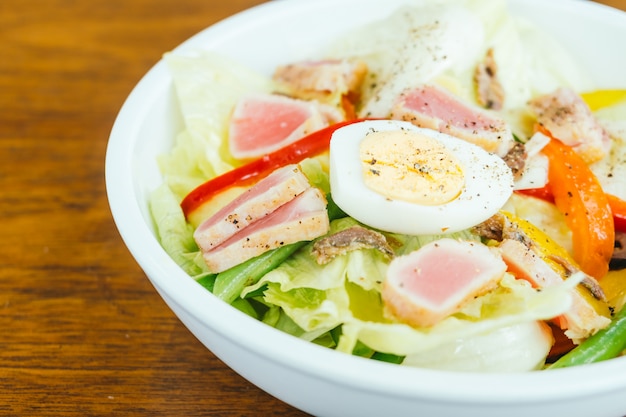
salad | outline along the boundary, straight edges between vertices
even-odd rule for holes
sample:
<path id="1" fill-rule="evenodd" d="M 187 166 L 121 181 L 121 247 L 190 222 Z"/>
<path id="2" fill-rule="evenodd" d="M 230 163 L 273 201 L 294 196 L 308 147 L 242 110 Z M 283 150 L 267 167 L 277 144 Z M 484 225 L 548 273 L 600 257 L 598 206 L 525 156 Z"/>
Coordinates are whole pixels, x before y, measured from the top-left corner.
<path id="1" fill-rule="evenodd" d="M 626 225 L 626 91 L 597 89 L 560 46 L 534 26 L 509 14 L 504 1 L 444 1 L 406 6 L 373 23 L 349 32 L 306 60 L 280 62 L 272 74 L 260 74 L 225 56 L 209 51 L 169 52 L 165 56 L 185 124 L 170 152 L 158 159 L 165 182 L 151 194 L 150 208 L 160 242 L 169 255 L 204 288 L 250 316 L 292 335 L 341 352 L 409 366 L 480 372 L 527 371 L 582 364 L 619 356 L 626 348 L 626 271 L 623 260 Z"/>

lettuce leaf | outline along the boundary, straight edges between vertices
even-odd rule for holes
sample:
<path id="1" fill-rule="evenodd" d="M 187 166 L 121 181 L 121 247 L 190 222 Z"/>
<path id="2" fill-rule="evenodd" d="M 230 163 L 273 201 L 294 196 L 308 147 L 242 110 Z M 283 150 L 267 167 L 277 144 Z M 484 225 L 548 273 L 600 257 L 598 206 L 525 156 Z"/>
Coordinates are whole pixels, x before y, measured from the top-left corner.
<path id="1" fill-rule="evenodd" d="M 456 341 L 482 337 L 490 332 L 509 333 L 516 329 L 521 332 L 538 331 L 526 324 L 555 317 L 563 313 L 571 304 L 570 290 L 577 283 L 570 280 L 559 286 L 537 291 L 524 281 L 516 280 L 512 275 L 506 274 L 497 289 L 469 302 L 458 312 L 430 328 L 415 328 L 397 321 L 386 314 L 381 297 L 381 288 L 389 261 L 383 254 L 374 249 L 362 249 L 338 256 L 325 265 L 319 265 L 311 254 L 312 242 L 277 268 L 267 274 L 255 285 L 245 288 L 243 294 L 252 293 L 264 287 L 263 299 L 265 303 L 279 307 L 301 330 L 290 333 L 317 334 L 341 326 L 341 334 L 336 349 L 346 353 L 353 353 L 359 346 L 364 345 L 376 352 L 411 357 L 425 353 L 434 354 L 439 347 L 448 347 Z M 387 234 L 393 240 L 399 254 L 414 250 L 441 236 L 405 236 Z M 331 222 L 331 233 L 359 224 L 353 218 L 345 218 Z M 539 357 L 545 353 L 546 340 L 538 336 L 537 343 L 529 345 Z M 476 238 L 466 230 L 455 237 Z"/>
<path id="2" fill-rule="evenodd" d="M 270 92 L 273 85 L 271 79 L 259 74 L 235 61 L 214 52 L 202 51 L 195 51 L 184 54 L 171 52 L 164 55 L 164 59 L 173 78 L 174 87 L 183 117 L 185 130 L 179 134 L 172 151 L 160 157 L 159 162 L 161 170 L 172 189 L 180 199 L 201 182 L 232 169 L 237 163 L 230 154 L 227 144 L 228 124 L 232 110 L 238 101 L 243 95 L 254 92 Z"/>
<path id="3" fill-rule="evenodd" d="M 176 196 L 166 184 L 162 184 L 150 195 L 149 207 L 155 225 L 157 236 L 163 248 L 174 261 L 187 273 L 196 279 L 201 278 L 209 273 L 198 247 L 193 238 L 193 228 L 187 223 Z"/>
<path id="4" fill-rule="evenodd" d="M 524 281 L 518 280 L 506 273 L 498 289 L 474 300 L 464 307 L 462 311 L 447 318 L 436 325 L 429 328 L 417 329 L 402 323 L 385 323 L 354 320 L 343 324 L 343 333 L 337 349 L 349 354 L 359 341 L 378 351 L 403 356 L 419 354 L 452 343 L 456 340 L 486 334 L 508 326 L 552 318 L 561 314 L 571 306 L 571 296 L 569 292 L 577 281 L 566 281 L 561 285 L 537 291 Z"/>
<path id="5" fill-rule="evenodd" d="M 540 321 L 528 321 L 498 328 L 493 331 L 477 334 L 464 338 L 458 338 L 453 341 L 414 355 L 409 355 L 404 358 L 403 365 L 434 369 L 460 371 L 485 372 L 510 372 L 529 371 L 542 369 L 553 344 L 553 338 L 552 333 L 548 325 Z"/>

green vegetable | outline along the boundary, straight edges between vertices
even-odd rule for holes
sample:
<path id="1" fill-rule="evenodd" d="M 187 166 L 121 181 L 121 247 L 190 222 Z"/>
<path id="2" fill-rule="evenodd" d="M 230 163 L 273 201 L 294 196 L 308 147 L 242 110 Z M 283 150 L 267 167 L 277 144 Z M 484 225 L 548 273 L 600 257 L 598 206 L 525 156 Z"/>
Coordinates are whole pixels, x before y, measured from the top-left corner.
<path id="1" fill-rule="evenodd" d="M 360 356 L 384 362 L 392 363 L 396 364 L 400 364 L 404 361 L 404 356 L 402 356 L 375 351 L 364 344 L 357 341 L 353 349 L 352 354 L 356 356 Z M 333 338 L 336 345 L 341 337 L 341 326 L 337 326 L 337 327 L 328 332 L 329 336 Z"/>
<path id="2" fill-rule="evenodd" d="M 347 214 L 341 210 L 332 199 L 330 192 L 326 195 L 327 201 L 327 209 L 330 222 L 331 221 L 342 218 L 347 217 Z"/>
<path id="3" fill-rule="evenodd" d="M 626 349 L 626 306 L 624 306 L 614 317 L 610 324 L 606 327 L 587 339 L 575 348 L 550 365 L 548 369 L 567 367 L 593 363 L 598 362 L 616 357 Z"/>
<path id="4" fill-rule="evenodd" d="M 259 320 L 259 316 L 257 312 L 247 299 L 246 300 L 239 298 L 234 301 L 231 305 L 239 310 L 252 317 Z"/>
<path id="5" fill-rule="evenodd" d="M 217 274 L 208 273 L 204 275 L 203 275 L 198 278 L 199 277 L 196 277 L 196 281 L 205 288 L 211 292 L 213 292 L 213 290 Z"/>
<path id="6" fill-rule="evenodd" d="M 239 297 L 243 288 L 255 283 L 268 272 L 275 268 L 296 251 L 309 242 L 303 241 L 283 246 L 264 253 L 243 263 L 218 274 L 215 281 L 213 291 L 214 295 L 230 304 Z"/>
<path id="7" fill-rule="evenodd" d="M 371 357 L 371 359 L 377 360 L 379 361 L 397 364 L 401 364 L 405 358 L 402 356 L 378 352 L 374 352 Z"/>
<path id="8" fill-rule="evenodd" d="M 168 185 L 163 184 L 150 195 L 149 206 L 154 222 L 159 241 L 164 249 L 177 264 L 188 274 L 196 279 L 200 279 L 210 274 L 196 243 L 193 238 L 193 229 L 186 221 L 175 194 Z"/>

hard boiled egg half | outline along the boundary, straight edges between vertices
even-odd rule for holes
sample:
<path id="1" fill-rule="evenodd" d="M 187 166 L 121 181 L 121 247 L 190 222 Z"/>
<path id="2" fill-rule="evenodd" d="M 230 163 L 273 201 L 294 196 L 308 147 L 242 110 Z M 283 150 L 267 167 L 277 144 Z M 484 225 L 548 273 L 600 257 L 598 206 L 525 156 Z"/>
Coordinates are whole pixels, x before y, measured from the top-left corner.
<path id="1" fill-rule="evenodd" d="M 339 207 L 351 217 L 371 227 L 384 231 L 412 235 L 452 233 L 475 226 L 495 214 L 508 201 L 513 189 L 513 174 L 503 159 L 471 143 L 437 131 L 417 127 L 408 122 L 389 120 L 374 120 L 359 122 L 340 128 L 333 134 L 330 144 L 330 181 L 332 198 Z"/>

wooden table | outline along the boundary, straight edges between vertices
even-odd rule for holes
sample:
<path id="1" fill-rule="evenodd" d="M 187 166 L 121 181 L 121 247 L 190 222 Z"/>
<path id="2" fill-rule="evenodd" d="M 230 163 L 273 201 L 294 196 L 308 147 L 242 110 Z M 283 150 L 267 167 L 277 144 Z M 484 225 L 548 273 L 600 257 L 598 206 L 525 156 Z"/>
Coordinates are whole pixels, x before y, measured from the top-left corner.
<path id="1" fill-rule="evenodd" d="M 103 161 L 108 136 L 118 109 L 136 82 L 165 52 L 203 28 L 231 14 L 262 2 L 262 0 L 39 0 L 1 0 L 0 9 L 0 415 L 108 416 L 112 415 L 187 416 L 301 416 L 306 415 L 264 393 L 226 367 L 188 332 L 161 300 L 125 248 L 112 221 L 105 195 Z M 611 4 L 624 7 L 624 0 Z"/>

